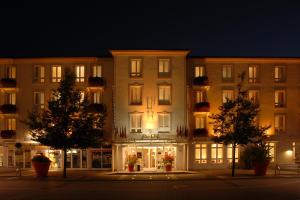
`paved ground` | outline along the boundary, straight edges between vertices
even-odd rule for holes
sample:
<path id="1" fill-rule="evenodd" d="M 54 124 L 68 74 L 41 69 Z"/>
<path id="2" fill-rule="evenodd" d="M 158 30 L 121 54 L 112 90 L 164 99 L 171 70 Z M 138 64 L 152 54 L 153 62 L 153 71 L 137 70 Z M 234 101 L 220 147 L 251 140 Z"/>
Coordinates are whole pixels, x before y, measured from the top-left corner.
<path id="1" fill-rule="evenodd" d="M 15 177 L 15 172 L 10 170 L 4 171 L 3 169 L 0 173 L 0 193 L 1 197 L 9 200 L 26 199 L 52 199 L 116 199 L 173 199 L 215 199 L 219 198 L 224 199 L 273 199 L 300 199 L 300 176 L 287 173 L 285 175 L 275 176 L 271 172 L 265 177 L 256 177 L 252 175 L 253 171 L 238 170 L 238 174 L 236 178 L 230 178 L 230 170 L 203 170 L 196 173 L 153 174 L 132 174 L 114 175 L 110 172 L 90 171 L 69 171 L 67 179 L 61 178 L 61 172 L 50 172 L 49 177 L 45 179 L 38 179 L 34 177 L 34 172 L 30 170 L 24 172 L 22 177 Z"/>

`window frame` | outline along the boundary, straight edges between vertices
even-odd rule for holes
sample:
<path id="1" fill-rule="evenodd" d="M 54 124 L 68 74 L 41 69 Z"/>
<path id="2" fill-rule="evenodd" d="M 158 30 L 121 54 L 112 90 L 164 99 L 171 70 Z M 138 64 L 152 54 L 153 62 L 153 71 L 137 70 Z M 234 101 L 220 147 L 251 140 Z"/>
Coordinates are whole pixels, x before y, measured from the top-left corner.
<path id="1" fill-rule="evenodd" d="M 224 89 L 226 88 L 222 89 L 222 104 L 227 102 L 226 98 L 224 96 L 225 92 L 230 92 L 228 91 L 232 92 L 232 99 L 230 98 L 228 98 L 229 100 L 234 100 L 235 96 L 235 90 L 233 89 Z M 228 97 L 228 96 L 229 95 L 225 96 Z"/>
<path id="2" fill-rule="evenodd" d="M 171 58 L 158 58 L 158 78 L 170 78 L 171 76 L 172 69 L 171 64 Z M 169 68 L 168 72 L 165 72 L 163 69 L 163 72 L 160 72 L 160 62 L 162 61 L 168 61 L 168 70 Z M 163 68 L 165 69 L 165 64 Z"/>
<path id="3" fill-rule="evenodd" d="M 51 70 L 50 68 L 51 72 L 51 83 L 60 83 L 61 79 L 62 81 L 63 74 L 63 70 L 62 65 L 56 64 L 50 66 Z M 57 76 L 58 74 L 57 68 L 59 67 L 60 69 L 60 77 Z M 53 69 L 56 68 L 56 76 L 53 76 Z"/>
<path id="4" fill-rule="evenodd" d="M 286 65 L 274 65 L 274 82 L 277 83 L 282 83 L 286 81 Z M 280 77 L 276 78 L 276 70 L 277 68 L 281 69 L 281 76 L 283 77 Z M 279 73 L 280 69 L 278 72 L 278 75 L 280 75 L 280 71 Z"/>
<path id="5" fill-rule="evenodd" d="M 45 109 L 45 92 L 43 91 L 33 91 L 33 100 L 34 108 L 39 109 Z M 36 94 L 40 94 L 39 95 L 40 102 L 36 103 Z M 42 96 L 44 97 L 42 98 L 41 98 L 41 94 L 44 94 Z M 43 99 L 43 103 L 42 105 L 41 100 L 42 99 Z"/>
<path id="6" fill-rule="evenodd" d="M 206 164 L 208 159 L 208 144 L 204 143 L 198 143 L 194 145 L 195 149 L 195 162 L 199 164 Z M 198 156 L 199 154 L 199 158 L 197 158 L 197 151 L 199 151 Z M 202 151 L 205 150 L 205 152 Z"/>
<path id="7" fill-rule="evenodd" d="M 233 82 L 234 72 L 234 65 L 232 64 L 223 64 L 221 68 L 222 69 L 221 74 L 222 72 L 222 81 L 225 82 Z M 231 68 L 230 72 L 231 70 L 231 76 L 229 77 L 224 77 L 224 68 L 227 67 L 225 68 L 229 67 Z M 226 75 L 228 75 L 228 70 L 226 70 Z"/>
<path id="8" fill-rule="evenodd" d="M 286 106 L 287 99 L 286 98 L 286 90 L 284 89 L 275 89 L 274 92 L 274 107 L 277 108 L 285 108 Z M 280 102 L 279 94 L 275 94 L 277 93 L 283 93 L 283 97 L 282 101 L 284 102 Z"/>
<path id="9" fill-rule="evenodd" d="M 222 164 L 224 160 L 224 146 L 223 144 L 213 143 L 211 145 L 211 163 L 214 164 Z M 213 150 L 214 148 L 216 153 L 215 157 L 212 156 L 214 156 L 213 154 Z M 219 157 L 219 150 L 221 150 L 221 157 Z M 214 146 L 215 144 L 215 148 Z"/>
<path id="10" fill-rule="evenodd" d="M 248 83 L 258 83 L 259 81 L 259 67 L 260 69 L 259 65 L 255 64 L 252 64 L 248 66 Z M 254 72 L 250 73 L 250 68 L 252 68 L 253 66 L 253 70 L 252 71 Z M 251 74 L 251 76 L 249 75 Z"/>
<path id="11" fill-rule="evenodd" d="M 194 68 L 194 75 L 193 73 L 194 77 L 194 78 L 201 77 L 202 77 L 206 76 L 207 72 L 206 71 L 206 66 L 204 65 L 195 65 Z M 197 75 L 197 74 L 197 68 L 199 68 L 199 72 L 198 71 L 199 75 Z M 201 68 L 204 70 L 200 70 Z"/>
<path id="12" fill-rule="evenodd" d="M 157 124 L 158 132 L 160 133 L 164 133 L 171 132 L 171 113 L 169 112 L 159 112 L 157 113 L 158 117 L 158 126 Z M 160 115 L 162 115 L 163 117 L 163 124 L 165 125 L 165 122 L 166 120 L 164 116 L 169 116 L 168 117 L 168 119 L 167 122 L 168 126 L 165 126 L 162 128 L 160 126 L 160 119 L 159 121 Z"/>
<path id="13" fill-rule="evenodd" d="M 45 83 L 46 69 L 45 65 L 34 65 L 33 68 L 33 83 L 40 83 L 44 84 Z M 36 73 L 37 71 L 37 75 Z M 43 74 L 43 78 L 42 75 Z M 43 70 L 43 73 L 42 72 Z"/>
<path id="14" fill-rule="evenodd" d="M 133 112 L 129 113 L 129 121 L 130 133 L 142 133 L 143 123 L 143 113 L 139 112 Z M 140 118 L 140 127 L 136 126 L 137 127 L 132 127 L 132 117 L 134 116 L 139 116 Z M 134 125 L 138 125 L 138 120 L 136 120 L 136 124 Z"/>
<path id="15" fill-rule="evenodd" d="M 91 72 L 92 76 L 93 77 L 103 77 L 103 65 L 101 64 L 93 64 L 91 68 L 92 74 Z M 100 69 L 100 76 L 98 76 L 99 74 L 98 66 Z"/>
<path id="16" fill-rule="evenodd" d="M 75 82 L 78 83 L 85 83 L 86 81 L 86 65 L 82 64 L 78 64 L 74 65 L 74 66 Z M 82 69 L 83 71 L 83 76 L 81 76 L 82 74 Z"/>
<path id="17" fill-rule="evenodd" d="M 158 105 L 171 105 L 172 103 L 172 85 L 170 84 L 158 84 L 157 87 L 158 99 L 157 97 L 158 103 Z M 163 99 L 160 99 L 161 95 L 160 97 L 160 88 L 169 88 L 169 99 L 164 98 L 166 97 L 166 91 L 164 91 Z"/>
<path id="18" fill-rule="evenodd" d="M 142 78 L 143 76 L 143 59 L 141 58 L 136 57 L 138 58 L 129 58 L 129 77 L 132 78 Z M 140 72 L 132 72 L 132 62 L 135 61 L 140 61 Z"/>
<path id="19" fill-rule="evenodd" d="M 275 135 L 285 134 L 286 133 L 287 123 L 287 117 L 285 113 L 275 113 L 274 116 L 274 131 Z M 283 117 L 283 125 L 282 129 L 280 126 L 279 128 L 280 122 L 280 117 Z M 279 118 L 278 121 L 278 125 L 277 122 L 277 118 Z"/>
<path id="20" fill-rule="evenodd" d="M 140 84 L 134 83 L 136 84 L 129 84 L 128 89 L 129 93 L 128 91 L 128 99 L 129 105 L 138 106 L 143 105 L 143 86 L 144 85 Z M 138 88 L 140 88 L 140 101 L 134 102 L 132 98 L 133 94 L 131 88 L 135 88 L 133 87 Z"/>

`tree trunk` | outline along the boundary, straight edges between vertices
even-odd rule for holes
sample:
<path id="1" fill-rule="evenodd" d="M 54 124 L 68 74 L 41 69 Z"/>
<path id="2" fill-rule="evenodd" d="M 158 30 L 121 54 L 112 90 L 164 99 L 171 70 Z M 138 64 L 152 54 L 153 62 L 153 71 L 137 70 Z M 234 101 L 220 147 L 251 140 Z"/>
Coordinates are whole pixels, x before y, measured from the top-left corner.
<path id="1" fill-rule="evenodd" d="M 66 171 L 67 165 L 66 167 L 67 159 L 67 150 L 65 147 L 63 150 L 64 154 L 64 158 L 63 161 L 64 159 L 63 164 L 63 178 L 66 178 L 67 176 Z"/>
<path id="2" fill-rule="evenodd" d="M 233 143 L 232 146 L 233 149 L 231 150 L 233 151 L 232 154 L 232 177 L 236 176 L 235 175 L 235 159 L 236 145 L 237 144 Z"/>

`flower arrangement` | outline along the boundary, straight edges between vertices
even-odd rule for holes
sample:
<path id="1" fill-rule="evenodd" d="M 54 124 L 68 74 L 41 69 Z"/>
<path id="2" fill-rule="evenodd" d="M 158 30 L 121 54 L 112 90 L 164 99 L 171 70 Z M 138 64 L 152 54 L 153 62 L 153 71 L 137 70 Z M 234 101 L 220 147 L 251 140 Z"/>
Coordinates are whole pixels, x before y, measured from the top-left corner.
<path id="1" fill-rule="evenodd" d="M 174 156 L 167 154 L 166 153 L 162 160 L 165 166 L 166 165 L 172 165 L 172 164 L 174 160 Z"/>
<path id="2" fill-rule="evenodd" d="M 48 163 L 51 163 L 51 160 L 47 157 L 41 153 L 42 154 L 39 154 L 37 155 L 32 158 L 32 162 Z"/>
<path id="3" fill-rule="evenodd" d="M 128 165 L 132 165 L 132 167 L 135 163 L 136 165 L 137 160 L 137 156 L 135 155 L 129 155 L 128 158 Z"/>

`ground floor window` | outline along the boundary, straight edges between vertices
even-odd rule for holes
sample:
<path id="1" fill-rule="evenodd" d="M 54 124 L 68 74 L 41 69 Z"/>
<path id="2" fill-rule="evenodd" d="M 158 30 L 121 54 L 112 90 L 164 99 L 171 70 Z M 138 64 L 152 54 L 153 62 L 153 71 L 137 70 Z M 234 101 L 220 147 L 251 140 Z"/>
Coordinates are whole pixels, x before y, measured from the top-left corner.
<path id="1" fill-rule="evenodd" d="M 92 168 L 111 168 L 112 157 L 112 153 L 111 149 L 104 149 L 100 150 L 93 150 L 92 153 Z"/>
<path id="2" fill-rule="evenodd" d="M 195 162 L 198 163 L 207 163 L 207 144 L 196 144 L 195 147 Z"/>
<path id="3" fill-rule="evenodd" d="M 86 150 L 83 150 L 74 149 L 67 151 L 67 164 L 66 162 L 67 168 L 87 168 L 87 154 Z"/>
<path id="4" fill-rule="evenodd" d="M 211 147 L 211 162 L 214 163 L 223 163 L 223 144 L 212 144 Z"/>
<path id="5" fill-rule="evenodd" d="M 228 144 L 230 145 L 227 145 L 227 159 L 229 163 L 232 163 L 233 155 L 233 148 L 232 144 Z M 236 146 L 235 155 L 235 160 L 236 164 L 238 162 L 239 154 L 239 150 L 238 146 Z"/>
<path id="6" fill-rule="evenodd" d="M 267 145 L 268 145 L 270 149 L 269 150 L 269 157 L 271 158 L 271 162 L 274 162 L 275 160 L 275 143 L 273 142 L 268 142 Z"/>

